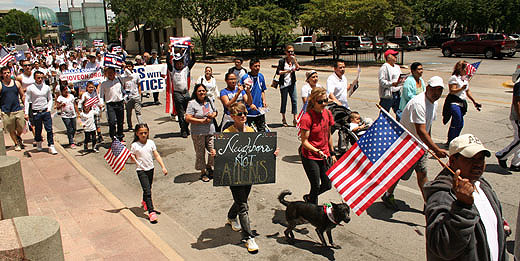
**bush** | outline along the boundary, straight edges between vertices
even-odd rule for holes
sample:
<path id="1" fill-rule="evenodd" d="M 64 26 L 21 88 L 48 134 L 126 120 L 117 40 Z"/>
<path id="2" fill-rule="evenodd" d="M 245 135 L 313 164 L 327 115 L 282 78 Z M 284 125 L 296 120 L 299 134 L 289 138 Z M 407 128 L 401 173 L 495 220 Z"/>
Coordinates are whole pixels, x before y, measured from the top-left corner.
<path id="1" fill-rule="evenodd" d="M 250 35 L 243 34 L 229 35 L 214 34 L 216 35 L 211 36 L 207 44 L 207 50 L 208 54 L 224 53 L 227 54 L 234 52 L 238 50 L 253 48 L 254 44 L 253 39 Z M 200 54 L 202 45 L 199 37 L 193 37 L 192 40 L 196 47 L 195 52 Z"/>

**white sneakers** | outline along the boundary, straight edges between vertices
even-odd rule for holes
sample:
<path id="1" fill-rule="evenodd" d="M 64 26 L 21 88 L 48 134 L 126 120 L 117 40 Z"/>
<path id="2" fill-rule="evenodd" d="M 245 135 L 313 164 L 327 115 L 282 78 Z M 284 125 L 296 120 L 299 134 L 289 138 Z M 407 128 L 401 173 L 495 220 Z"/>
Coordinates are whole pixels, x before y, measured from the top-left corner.
<path id="1" fill-rule="evenodd" d="M 257 253 L 259 249 L 259 248 L 254 239 L 255 238 L 250 238 L 246 241 L 245 245 L 247 248 L 249 253 Z"/>
<path id="2" fill-rule="evenodd" d="M 236 218 L 234 219 L 229 219 L 228 217 L 227 222 L 227 224 L 231 224 L 230 225 L 232 229 L 232 230 L 237 232 L 241 230 L 241 226 L 240 224 Z"/>
<path id="3" fill-rule="evenodd" d="M 50 145 L 49 148 L 49 152 L 53 155 L 59 154 L 58 153 L 55 148 L 54 145 Z"/>

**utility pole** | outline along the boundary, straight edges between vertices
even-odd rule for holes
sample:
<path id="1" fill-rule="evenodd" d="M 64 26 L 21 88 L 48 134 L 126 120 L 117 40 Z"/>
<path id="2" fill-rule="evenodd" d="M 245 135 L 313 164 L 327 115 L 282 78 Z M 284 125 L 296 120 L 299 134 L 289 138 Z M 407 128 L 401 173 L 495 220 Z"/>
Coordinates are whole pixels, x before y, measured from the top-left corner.
<path id="1" fill-rule="evenodd" d="M 105 0 L 103 0 L 103 7 L 104 11 L 105 23 L 106 30 L 107 46 L 110 43 L 108 22 L 106 7 L 106 3 Z"/>
<path id="2" fill-rule="evenodd" d="M 40 13 L 40 8 L 37 6 L 34 7 L 37 9 L 38 14 L 38 18 L 40 33 L 40 41 L 43 45 L 43 38 L 42 27 Z"/>

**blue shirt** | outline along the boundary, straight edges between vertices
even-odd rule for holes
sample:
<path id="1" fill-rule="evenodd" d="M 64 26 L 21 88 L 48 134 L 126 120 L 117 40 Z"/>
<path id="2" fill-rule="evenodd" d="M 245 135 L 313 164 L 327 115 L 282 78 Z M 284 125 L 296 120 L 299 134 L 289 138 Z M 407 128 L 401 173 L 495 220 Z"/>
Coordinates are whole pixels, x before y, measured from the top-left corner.
<path id="1" fill-rule="evenodd" d="M 415 78 L 411 75 L 409 76 L 408 76 L 403 85 L 402 91 L 401 92 L 399 110 L 403 111 L 409 101 L 418 94 L 425 91 L 426 87 L 426 86 L 421 76 L 420 80 L 422 92 L 417 90 Z"/>
<path id="2" fill-rule="evenodd" d="M 235 89 L 231 91 L 226 88 L 225 88 L 220 91 L 220 97 L 225 96 L 227 96 L 229 100 L 232 100 L 237 93 L 238 92 L 238 88 L 235 88 Z M 237 102 L 243 102 L 243 96 L 247 94 L 246 93 L 243 89 L 236 101 Z M 227 116 L 228 115 L 230 114 L 225 105 L 224 107 L 224 112 Z"/>
<path id="3" fill-rule="evenodd" d="M 2 89 L 0 93 L 0 110 L 5 113 L 16 112 L 22 110 L 22 107 L 20 106 L 19 97 L 19 90 L 15 82 L 11 87 L 5 86 L 3 82 L 0 82 L 2 85 Z"/>
<path id="4" fill-rule="evenodd" d="M 248 78 L 251 78 L 253 82 L 253 86 L 251 88 L 252 104 L 253 104 L 258 108 L 262 108 L 263 106 L 262 94 L 267 88 L 265 83 L 264 76 L 260 73 L 259 72 L 257 76 L 253 76 L 249 73 L 245 75 L 240 79 L 240 84 L 244 85 L 244 80 Z M 248 116 L 256 116 L 260 114 L 261 113 L 257 110 L 252 110 L 252 109 L 248 107 Z"/>

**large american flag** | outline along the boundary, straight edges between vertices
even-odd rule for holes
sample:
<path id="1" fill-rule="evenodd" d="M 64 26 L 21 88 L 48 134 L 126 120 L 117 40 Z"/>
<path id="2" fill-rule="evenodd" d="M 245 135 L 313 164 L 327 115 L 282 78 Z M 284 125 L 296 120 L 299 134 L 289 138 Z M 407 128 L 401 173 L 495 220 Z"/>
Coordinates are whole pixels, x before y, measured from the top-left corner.
<path id="1" fill-rule="evenodd" d="M 305 102 L 300 112 L 297 116 L 297 122 L 296 127 L 298 130 L 298 134 L 297 132 L 298 137 L 300 136 L 301 132 L 301 126 L 300 122 L 304 114 L 306 113 L 307 107 L 308 102 Z"/>
<path id="2" fill-rule="evenodd" d="M 15 56 L 11 55 L 3 46 L 0 46 L 0 66 L 5 66 L 10 61 L 15 61 Z"/>
<path id="3" fill-rule="evenodd" d="M 391 117 L 384 109 L 381 109 L 380 116 L 360 139 L 327 171 L 327 175 L 342 197 L 358 216 L 365 210 L 406 172 L 425 152 L 426 146 L 411 134 Z"/>
<path id="4" fill-rule="evenodd" d="M 467 74 L 468 78 L 470 78 L 475 74 L 478 69 L 479 65 L 480 65 L 481 61 L 478 62 L 470 64 L 467 65 L 467 71 L 466 76 Z"/>
<path id="5" fill-rule="evenodd" d="M 118 174 L 122 171 L 127 160 L 131 155 L 131 153 L 118 139 L 114 139 L 111 146 L 104 156 L 105 159 L 115 173 Z"/>

